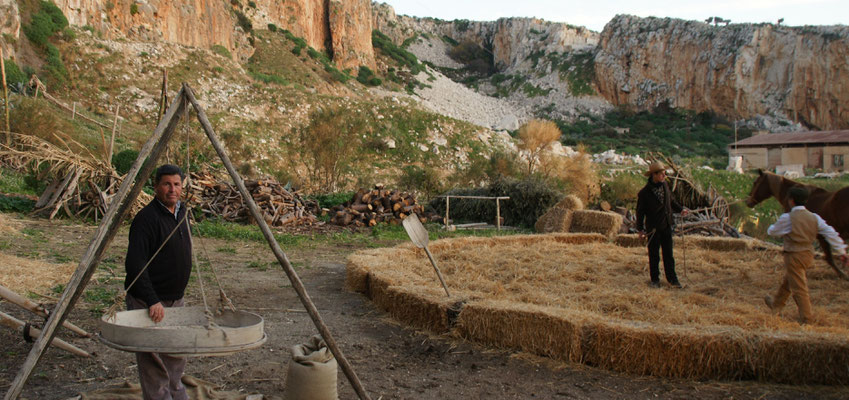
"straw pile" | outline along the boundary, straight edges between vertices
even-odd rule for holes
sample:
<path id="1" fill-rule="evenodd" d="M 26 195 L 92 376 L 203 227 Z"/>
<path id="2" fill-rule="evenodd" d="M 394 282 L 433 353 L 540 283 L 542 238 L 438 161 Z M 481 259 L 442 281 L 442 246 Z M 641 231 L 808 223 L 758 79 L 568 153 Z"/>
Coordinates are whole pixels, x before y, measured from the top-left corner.
<path id="1" fill-rule="evenodd" d="M 842 282 L 819 263 L 807 274 L 816 316 L 813 324 L 802 326 L 796 322 L 797 310 L 791 303 L 777 316 L 763 307 L 762 295 L 774 293 L 783 276 L 780 252 L 761 250 L 740 252 L 718 251 L 705 247 L 738 248 L 744 246 L 687 238 L 676 244 L 679 277 L 688 289 L 682 290 L 649 288 L 646 256 L 643 246 L 627 248 L 603 242 L 603 235 L 557 234 L 491 238 L 469 238 L 435 241 L 431 247 L 453 296 L 447 299 L 423 251 L 408 244 L 393 248 L 357 252 L 349 258 L 347 287 L 367 294 L 378 306 L 389 311 L 392 316 L 413 326 L 496 346 L 632 373 L 701 379 L 758 379 L 779 382 L 849 384 L 849 302 Z"/>
<path id="2" fill-rule="evenodd" d="M 55 264 L 42 261 L 18 257 L 0 253 L 0 265 L 4 266 L 0 270 L 0 284 L 17 293 L 24 294 L 28 292 L 46 293 L 47 289 L 61 283 L 67 283 L 77 266 L 71 263 Z"/>
<path id="3" fill-rule="evenodd" d="M 610 212 L 587 210 L 582 210 L 573 212 L 570 228 L 570 232 L 583 233 L 599 233 L 608 237 L 611 237 L 619 232 L 623 218 L 620 214 Z"/>

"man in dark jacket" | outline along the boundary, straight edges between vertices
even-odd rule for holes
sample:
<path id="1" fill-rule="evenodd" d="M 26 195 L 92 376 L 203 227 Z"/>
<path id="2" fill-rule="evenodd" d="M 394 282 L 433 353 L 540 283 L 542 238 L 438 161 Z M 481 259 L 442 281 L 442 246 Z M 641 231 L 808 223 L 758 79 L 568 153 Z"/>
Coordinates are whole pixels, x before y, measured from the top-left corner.
<path id="1" fill-rule="evenodd" d="M 181 203 L 183 172 L 178 166 L 165 164 L 157 169 L 154 180 L 155 198 L 136 215 L 130 227 L 128 248 L 125 265 L 127 273 L 124 287 L 127 291 L 126 300 L 128 310 L 145 308 L 155 324 L 161 322 L 165 314 L 165 307 L 183 307 L 183 297 L 191 271 L 191 242 L 189 226 L 185 217 L 187 210 Z M 141 387 L 144 399 L 183 400 L 188 398 L 181 379 L 187 361 L 183 358 L 155 353 L 136 353 Z"/>
<path id="2" fill-rule="evenodd" d="M 671 191 L 666 181 L 666 168 L 661 162 L 653 162 L 645 174 L 648 178 L 648 183 L 638 192 L 637 209 L 637 228 L 641 237 L 648 237 L 648 248 L 650 269 L 651 287 L 660 287 L 659 274 L 659 250 L 662 246 L 664 270 L 667 281 L 675 288 L 682 288 L 675 271 L 675 263 L 673 255 L 673 232 L 674 228 L 673 211 L 686 215 L 688 211 L 678 204 L 672 197 Z"/>

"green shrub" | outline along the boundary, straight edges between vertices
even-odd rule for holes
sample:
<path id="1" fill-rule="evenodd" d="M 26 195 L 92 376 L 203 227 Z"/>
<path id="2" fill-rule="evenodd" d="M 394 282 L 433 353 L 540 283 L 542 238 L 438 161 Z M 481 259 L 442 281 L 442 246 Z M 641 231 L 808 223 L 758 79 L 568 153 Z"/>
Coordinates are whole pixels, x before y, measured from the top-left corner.
<path id="1" fill-rule="evenodd" d="M 371 86 L 378 86 L 383 82 L 378 78 L 377 78 L 372 70 L 366 66 L 360 66 L 358 72 L 357 81 L 364 85 Z"/>
<path id="2" fill-rule="evenodd" d="M 608 181 L 602 183 L 600 190 L 600 200 L 606 201 L 613 206 L 619 206 L 634 209 L 636 208 L 637 193 L 646 184 L 646 179 L 642 174 L 633 172 L 623 172 L 614 176 Z"/>
<path id="3" fill-rule="evenodd" d="M 257 6 L 255 2 L 253 1 L 249 1 L 248 4 L 249 7 L 252 8 L 256 8 Z"/>
<path id="4" fill-rule="evenodd" d="M 245 14 L 238 10 L 235 11 L 238 25 L 242 28 L 244 32 L 248 33 L 252 32 L 253 28 L 252 23 L 248 17 Z"/>
<path id="5" fill-rule="evenodd" d="M 351 200 L 355 192 L 339 192 L 337 193 L 317 194 L 309 197 L 317 202 L 320 208 L 331 208 L 337 205 L 343 204 Z"/>
<path id="6" fill-rule="evenodd" d="M 227 48 L 222 45 L 218 44 L 212 46 L 211 50 L 215 53 L 229 59 L 232 58 L 231 54 Z"/>
<path id="7" fill-rule="evenodd" d="M 14 196 L 0 195 L 0 212 L 5 212 L 3 213 L 11 212 L 28 213 L 32 211 L 35 205 L 35 201 L 22 197 Z"/>
<path id="8" fill-rule="evenodd" d="M 497 180 L 485 188 L 461 189 L 450 190 L 447 194 L 454 195 L 489 196 L 507 196 L 511 199 L 500 201 L 500 213 L 505 220 L 505 224 L 529 228 L 533 227 L 536 221 L 545 211 L 564 197 L 563 193 L 558 191 L 544 181 L 533 178 L 518 180 L 507 178 Z M 493 200 L 453 199 L 450 206 L 450 216 L 458 221 L 481 222 L 494 222 L 496 215 L 496 202 Z M 436 198 L 428 204 L 434 211 L 444 215 L 445 207 L 445 198 Z"/>
<path id="9" fill-rule="evenodd" d="M 269 31 L 274 32 L 276 32 L 278 29 L 276 25 L 272 23 L 269 23 L 267 26 Z"/>
<path id="10" fill-rule="evenodd" d="M 444 189 L 442 180 L 435 169 L 427 166 L 421 167 L 414 165 L 407 165 L 402 168 L 401 176 L 398 183 L 401 190 L 410 191 L 417 191 L 423 194 L 426 199 L 440 192 Z"/>
<path id="11" fill-rule="evenodd" d="M 112 156 L 111 164 L 118 174 L 123 175 L 129 171 L 132 166 L 133 162 L 138 158 L 138 151 L 130 149 L 126 149 Z"/>
<path id="12" fill-rule="evenodd" d="M 138 6 L 136 3 L 132 3 L 130 7 L 130 13 L 131 15 L 135 15 L 139 13 Z"/>
<path id="13" fill-rule="evenodd" d="M 374 47 L 379 49 L 401 65 L 407 66 L 412 74 L 415 75 L 424 70 L 424 68 L 419 62 L 415 55 L 396 45 L 384 34 L 377 30 L 373 30 L 372 35 L 372 42 Z"/>
<path id="14" fill-rule="evenodd" d="M 10 59 L 5 59 L 7 60 L 3 60 L 5 68 L 7 84 L 11 86 L 12 85 L 18 83 L 23 83 L 27 82 L 26 75 L 22 72 L 14 61 Z"/>
<path id="15" fill-rule="evenodd" d="M 53 44 L 47 43 L 47 64 L 45 69 L 51 78 L 54 79 L 55 83 L 64 84 L 69 76 L 66 68 L 65 67 L 58 49 Z"/>
<path id="16" fill-rule="evenodd" d="M 275 83 L 281 85 L 286 85 L 289 83 L 285 78 L 275 75 L 271 74 L 267 74 L 251 71 L 249 71 L 249 75 L 255 79 L 265 83 Z"/>

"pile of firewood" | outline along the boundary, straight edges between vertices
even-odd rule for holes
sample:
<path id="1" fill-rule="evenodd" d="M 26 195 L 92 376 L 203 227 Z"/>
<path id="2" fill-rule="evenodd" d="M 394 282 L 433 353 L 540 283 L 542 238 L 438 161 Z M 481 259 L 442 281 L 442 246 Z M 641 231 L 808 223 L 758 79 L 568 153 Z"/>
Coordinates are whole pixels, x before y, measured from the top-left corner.
<path id="1" fill-rule="evenodd" d="M 372 190 L 359 189 L 353 196 L 351 200 L 341 205 L 337 205 L 330 210 L 332 224 L 345 226 L 354 225 L 359 227 L 366 226 L 373 226 L 379 223 L 384 222 L 394 225 L 400 225 L 403 219 L 412 214 L 418 214 L 424 220 L 422 216 L 424 209 L 422 205 L 416 203 L 415 196 L 409 193 L 392 190 L 385 190 L 381 185 Z"/>
<path id="2" fill-rule="evenodd" d="M 321 224 L 314 215 L 317 205 L 314 201 L 308 201 L 304 199 L 295 191 L 287 190 L 283 185 L 272 179 L 260 179 L 258 180 L 245 180 L 244 183 L 260 210 L 266 223 L 270 226 L 292 226 Z M 221 218 L 227 221 L 242 222 L 252 219 L 248 209 L 236 187 L 228 182 L 218 180 L 209 173 L 191 173 L 190 193 L 194 196 L 193 207 L 199 207 L 204 214 Z"/>

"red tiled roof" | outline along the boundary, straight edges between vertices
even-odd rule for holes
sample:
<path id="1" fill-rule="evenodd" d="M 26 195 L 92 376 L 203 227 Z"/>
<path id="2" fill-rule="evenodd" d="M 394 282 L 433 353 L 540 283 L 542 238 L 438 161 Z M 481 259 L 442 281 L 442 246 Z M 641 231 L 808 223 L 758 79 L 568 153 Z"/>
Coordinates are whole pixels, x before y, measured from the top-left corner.
<path id="1" fill-rule="evenodd" d="M 834 130 L 832 131 L 820 131 L 764 134 L 750 137 L 736 142 L 736 146 L 759 146 L 782 145 L 817 144 L 849 144 L 849 130 Z M 734 143 L 728 146 L 733 147 Z"/>

